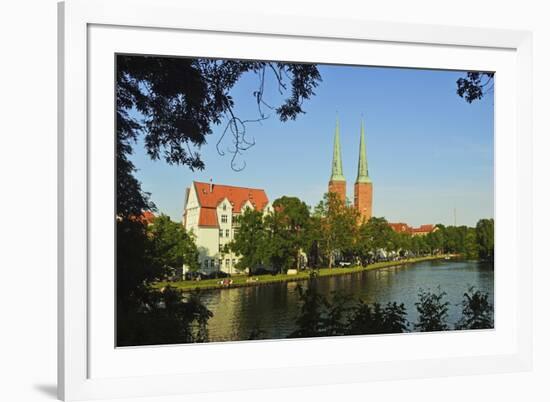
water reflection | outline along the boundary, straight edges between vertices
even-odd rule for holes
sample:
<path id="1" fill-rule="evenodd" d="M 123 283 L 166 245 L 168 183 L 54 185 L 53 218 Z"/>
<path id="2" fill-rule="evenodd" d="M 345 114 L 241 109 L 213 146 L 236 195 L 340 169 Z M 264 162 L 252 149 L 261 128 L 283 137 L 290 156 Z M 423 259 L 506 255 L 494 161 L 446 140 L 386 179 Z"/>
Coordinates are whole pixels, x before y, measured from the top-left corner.
<path id="1" fill-rule="evenodd" d="M 438 287 L 447 293 L 447 299 L 450 303 L 448 323 L 452 326 L 460 318 L 462 297 L 470 285 L 488 293 L 493 304 L 493 269 L 488 265 L 474 261 L 430 261 L 420 263 L 333 277 L 319 278 L 319 291 L 329 298 L 336 291 L 351 295 L 354 300 L 361 299 L 368 303 L 385 303 L 394 301 L 405 305 L 410 323 L 417 320 L 415 304 L 419 289 L 430 289 L 435 291 Z M 207 291 L 201 292 L 201 299 L 215 315 L 209 322 L 210 341 L 244 340 L 248 339 L 252 331 L 259 328 L 264 331 L 263 336 L 270 339 L 284 338 L 294 330 L 294 324 L 299 308 L 299 304 L 296 281 L 259 286 Z M 307 282 L 301 282 L 301 286 L 306 286 Z"/>

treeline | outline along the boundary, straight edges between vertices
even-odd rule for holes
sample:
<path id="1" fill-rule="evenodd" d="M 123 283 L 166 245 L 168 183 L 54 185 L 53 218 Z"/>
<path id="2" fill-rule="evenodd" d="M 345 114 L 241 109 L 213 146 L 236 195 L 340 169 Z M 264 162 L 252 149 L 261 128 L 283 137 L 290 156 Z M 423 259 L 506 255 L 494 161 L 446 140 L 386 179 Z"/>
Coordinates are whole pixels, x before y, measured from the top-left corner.
<path id="1" fill-rule="evenodd" d="M 471 329 L 488 329 L 494 327 L 493 306 L 489 301 L 489 295 L 471 287 L 465 294 L 461 304 L 462 310 L 461 318 L 454 324 L 448 323 L 448 313 L 450 304 L 446 299 L 446 293 L 439 290 L 435 292 L 420 290 L 418 300 L 415 304 L 419 316 L 415 323 L 408 323 L 405 305 L 393 302 L 383 305 L 378 303 L 368 304 L 360 300 L 355 302 L 349 296 L 339 293 L 334 293 L 331 302 L 317 290 L 317 280 L 313 272 L 305 289 L 299 285 L 300 310 L 296 322 L 297 329 L 288 336 L 288 338 L 351 335 L 400 333 L 411 331 L 418 332 L 444 331 L 454 329 L 460 330 Z"/>
<path id="2" fill-rule="evenodd" d="M 396 233 L 384 218 L 374 217 L 358 226 L 359 215 L 355 208 L 342 202 L 339 197 L 332 193 L 326 193 L 322 201 L 312 210 L 302 201 L 295 197 L 282 197 L 273 202 L 274 211 L 268 215 L 250 208 L 237 218 L 238 228 L 235 233 L 234 238 L 225 251 L 232 251 L 241 256 L 236 268 L 243 270 L 248 269 L 251 275 L 254 267 L 272 267 L 278 272 L 283 272 L 289 269 L 332 267 L 342 261 L 352 264 L 365 265 L 385 259 L 447 253 L 461 254 L 466 257 L 492 261 L 494 253 L 494 219 L 481 219 L 475 228 L 437 225 L 434 231 L 426 235 L 414 236 L 408 233 Z"/>

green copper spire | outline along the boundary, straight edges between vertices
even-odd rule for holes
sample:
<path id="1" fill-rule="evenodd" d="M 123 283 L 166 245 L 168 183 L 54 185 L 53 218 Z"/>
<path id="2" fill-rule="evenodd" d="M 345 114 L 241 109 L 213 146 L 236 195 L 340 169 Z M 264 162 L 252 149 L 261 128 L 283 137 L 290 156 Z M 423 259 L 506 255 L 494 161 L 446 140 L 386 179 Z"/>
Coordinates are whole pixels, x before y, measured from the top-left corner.
<path id="1" fill-rule="evenodd" d="M 357 177 L 356 183 L 370 183 L 371 179 L 369 178 L 368 169 L 368 165 L 366 151 L 366 146 L 363 121 L 361 121 L 360 145 L 359 150 L 358 176 Z"/>
<path id="2" fill-rule="evenodd" d="M 333 181 L 345 181 L 345 178 L 343 174 L 342 162 L 340 141 L 340 137 L 339 122 L 337 117 L 336 125 L 334 141 L 333 152 L 332 172 L 330 180 Z"/>

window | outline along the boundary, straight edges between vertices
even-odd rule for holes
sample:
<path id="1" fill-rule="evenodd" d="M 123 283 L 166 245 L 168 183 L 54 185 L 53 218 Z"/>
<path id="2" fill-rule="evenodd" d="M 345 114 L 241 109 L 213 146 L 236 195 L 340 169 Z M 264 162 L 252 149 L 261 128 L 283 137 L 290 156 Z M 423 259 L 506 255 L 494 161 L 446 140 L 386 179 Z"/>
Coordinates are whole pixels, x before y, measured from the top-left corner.
<path id="1" fill-rule="evenodd" d="M 219 259 L 219 267 L 221 268 L 223 264 L 223 260 L 221 259 Z"/>
<path id="2" fill-rule="evenodd" d="M 226 237 L 230 237 L 230 230 L 228 229 L 226 229 L 225 234 Z"/>
<path id="3" fill-rule="evenodd" d="M 219 237 L 223 237 L 223 229 L 219 229 Z"/>
<path id="4" fill-rule="evenodd" d="M 221 215 L 221 222 L 223 223 L 227 223 L 227 215 L 223 214 L 225 215 Z"/>
<path id="5" fill-rule="evenodd" d="M 227 268 L 231 267 L 230 266 L 230 259 L 226 259 L 225 262 L 226 269 Z"/>
<path id="6" fill-rule="evenodd" d="M 236 262 L 236 261 L 234 258 L 232 261 L 232 265 L 235 266 Z"/>

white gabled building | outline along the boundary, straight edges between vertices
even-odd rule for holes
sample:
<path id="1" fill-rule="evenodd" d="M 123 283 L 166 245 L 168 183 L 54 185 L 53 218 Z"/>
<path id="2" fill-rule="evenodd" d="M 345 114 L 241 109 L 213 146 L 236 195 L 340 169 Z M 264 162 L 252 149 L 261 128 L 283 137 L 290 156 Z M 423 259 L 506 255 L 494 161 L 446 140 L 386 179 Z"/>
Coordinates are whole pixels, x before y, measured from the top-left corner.
<path id="1" fill-rule="evenodd" d="M 232 253 L 223 253 L 223 247 L 232 240 L 238 229 L 235 218 L 248 208 L 253 208 L 258 211 L 268 213 L 272 211 L 272 207 L 264 190 L 200 182 L 194 181 L 186 191 L 184 207 L 183 222 L 185 229 L 194 233 L 196 242 L 199 252 L 199 260 L 202 272 L 209 273 L 220 271 L 230 274 L 237 273 L 235 265 L 239 257 Z"/>

